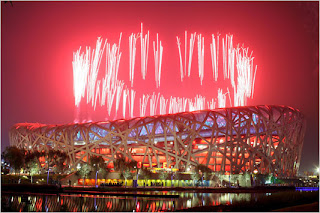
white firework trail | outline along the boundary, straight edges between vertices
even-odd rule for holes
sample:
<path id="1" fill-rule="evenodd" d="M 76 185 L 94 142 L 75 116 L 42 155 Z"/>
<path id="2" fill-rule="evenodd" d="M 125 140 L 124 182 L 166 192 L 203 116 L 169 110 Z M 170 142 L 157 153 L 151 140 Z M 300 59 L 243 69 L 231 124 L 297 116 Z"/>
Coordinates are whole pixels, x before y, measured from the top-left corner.
<path id="1" fill-rule="evenodd" d="M 191 35 L 191 36 L 189 44 L 189 58 L 188 63 L 189 61 L 188 66 L 188 77 L 190 77 L 191 71 L 192 58 L 193 54 L 194 44 L 196 36 L 196 32 L 192 34 Z"/>
<path id="2" fill-rule="evenodd" d="M 187 62 L 186 64 L 187 56 L 187 31 L 185 31 L 185 52 L 184 63 L 185 61 L 184 68 L 184 76 L 186 76 L 186 66 Z"/>
<path id="3" fill-rule="evenodd" d="M 125 118 L 126 114 L 126 103 L 128 98 L 130 94 L 129 89 L 128 90 L 127 88 L 123 90 L 123 103 L 122 101 L 123 105 L 123 109 L 122 107 L 123 111 L 123 117 L 125 120 L 126 116 Z M 129 100 L 128 102 L 130 102 Z"/>
<path id="4" fill-rule="evenodd" d="M 182 108 L 181 112 L 185 112 L 187 109 L 187 105 L 188 99 L 186 98 L 182 98 L 181 102 L 182 100 Z"/>
<path id="5" fill-rule="evenodd" d="M 183 79 L 186 75 L 187 77 L 187 31 L 185 31 L 185 37 L 184 42 L 185 40 L 184 56 L 184 60 L 182 59 L 181 50 L 181 45 L 180 38 L 177 36 L 176 36 L 178 48 L 179 54 L 180 63 L 180 67 L 181 81 L 183 81 Z M 192 57 L 193 47 L 194 43 L 193 34 L 191 34 L 190 44 L 189 51 L 189 58 L 190 68 L 191 70 L 191 63 Z M 190 76 L 190 70 L 189 72 L 188 76 Z M 192 44 L 192 50 L 191 47 L 191 42 Z M 183 64 L 183 60 L 184 62 L 184 67 Z M 192 40 L 193 38 L 193 42 Z"/>
<path id="6" fill-rule="evenodd" d="M 100 86 L 101 80 L 98 80 L 97 83 L 95 96 L 94 107 L 94 111 L 96 108 L 97 100 L 101 101 L 100 92 Z"/>
<path id="7" fill-rule="evenodd" d="M 236 57 L 237 75 L 238 73 L 237 80 L 237 87 L 234 88 L 234 105 L 237 106 L 242 106 L 246 105 L 247 98 L 252 97 L 253 83 L 254 83 L 255 75 L 256 71 L 252 71 L 254 70 L 253 65 L 253 58 L 250 56 L 248 56 L 248 48 L 246 49 L 242 48 L 242 53 L 241 55 L 240 48 L 237 48 L 236 53 Z"/>
<path id="8" fill-rule="evenodd" d="M 188 101 L 189 105 L 189 110 L 190 112 L 195 111 L 197 110 L 196 103 L 191 100 L 193 99 L 189 99 Z"/>
<path id="9" fill-rule="evenodd" d="M 198 40 L 198 65 L 199 75 L 201 86 L 202 84 L 202 83 L 204 75 L 204 36 L 203 38 L 201 34 L 197 36 Z"/>
<path id="10" fill-rule="evenodd" d="M 210 44 L 211 56 L 212 64 L 213 74 L 213 78 L 216 82 L 218 78 L 218 65 L 217 54 L 216 43 L 214 35 L 212 33 L 212 43 Z"/>
<path id="11" fill-rule="evenodd" d="M 205 109 L 205 105 L 206 101 L 204 100 L 207 99 L 203 96 L 199 95 L 197 95 L 195 99 L 196 99 L 196 102 L 197 110 L 201 110 Z"/>
<path id="12" fill-rule="evenodd" d="M 226 34 L 226 39 L 222 38 L 222 43 L 223 59 L 223 69 L 224 79 L 228 78 L 227 67 L 227 60 L 228 62 L 227 57 L 227 36 Z"/>
<path id="13" fill-rule="evenodd" d="M 187 105 L 188 99 L 187 99 L 183 97 L 184 98 L 177 97 L 176 102 L 177 100 L 176 105 L 177 105 L 176 108 L 177 112 L 182 112 L 186 111 L 186 107 Z"/>
<path id="14" fill-rule="evenodd" d="M 218 108 L 225 108 L 226 104 L 226 94 L 223 94 L 222 89 L 219 88 L 218 91 Z"/>
<path id="15" fill-rule="evenodd" d="M 140 117 L 144 117 L 145 115 L 146 110 L 148 102 L 149 96 L 150 95 L 147 95 L 143 94 L 142 100 L 141 98 L 139 99 L 140 105 Z"/>
<path id="16" fill-rule="evenodd" d="M 119 105 L 120 97 L 122 92 L 123 84 L 125 83 L 120 82 L 117 78 L 119 70 L 119 66 L 121 57 L 120 47 L 122 32 L 120 35 L 118 47 L 116 43 L 112 45 L 108 43 L 106 43 L 107 47 L 106 48 L 106 68 L 105 75 L 102 80 L 102 96 L 100 104 L 101 106 L 105 105 L 107 100 L 107 108 L 108 114 L 110 117 L 112 106 L 113 106 L 114 98 L 115 94 L 117 96 L 116 101 L 116 113 L 117 113 Z M 120 91 L 117 90 L 122 90 Z"/>
<path id="17" fill-rule="evenodd" d="M 149 44 L 149 30 L 148 32 L 144 37 L 143 34 L 143 25 L 141 22 L 141 32 L 140 36 L 141 40 L 141 71 L 143 79 L 145 80 L 146 75 L 147 71 L 148 54 Z"/>
<path id="18" fill-rule="evenodd" d="M 102 39 L 99 37 L 96 44 L 96 49 L 86 48 L 86 53 L 81 53 L 81 47 L 73 55 L 73 70 L 75 105 L 79 106 L 82 98 L 87 94 L 87 103 L 91 102 L 95 111 L 98 102 L 102 106 L 107 103 L 107 110 L 110 117 L 114 101 L 116 115 L 119 108 L 122 92 L 123 116 L 126 117 L 126 106 L 128 101 L 129 107 L 129 115 L 133 117 L 134 102 L 136 93 L 134 90 L 124 89 L 124 82 L 117 79 L 118 75 L 121 56 L 120 50 L 121 38 L 122 34 L 121 32 L 118 44 L 111 45 L 105 41 L 104 46 Z M 246 104 L 248 98 L 253 98 L 255 81 L 257 66 L 253 65 L 253 59 L 248 53 L 248 49 L 233 47 L 233 35 L 227 35 L 222 39 L 223 69 L 224 79 L 229 79 L 234 90 L 233 94 L 234 98 L 233 103 L 234 106 L 242 106 Z M 160 102 L 160 114 L 166 114 L 169 103 L 169 113 L 174 113 L 186 111 L 189 105 L 189 111 L 202 110 L 207 107 L 213 110 L 217 104 L 219 108 L 226 106 L 226 93 L 232 107 L 232 103 L 229 88 L 227 88 L 227 92 L 223 93 L 221 89 L 218 90 L 217 102 L 214 98 L 206 102 L 204 96 L 198 95 L 193 99 L 174 97 L 170 96 L 170 100 L 166 99 L 159 93 L 151 96 L 145 94 L 140 101 L 140 116 L 145 116 L 149 97 L 150 99 L 150 115 L 156 115 L 158 102 Z M 143 36 L 143 26 L 141 23 L 141 33 L 137 34 L 132 33 L 129 39 L 129 70 L 131 85 L 133 87 L 136 50 L 136 42 L 139 36 L 141 36 L 141 64 L 142 78 L 145 79 L 147 70 L 149 39 L 149 32 Z M 192 57 L 196 33 L 190 34 L 189 45 L 189 50 L 187 45 L 188 41 L 187 31 L 185 31 L 185 39 L 184 60 L 182 56 L 180 38 L 176 37 L 179 51 L 181 82 L 187 75 L 187 69 L 189 77 L 191 71 Z M 160 87 L 163 46 L 157 35 L 157 41 L 153 43 L 155 66 L 155 74 L 156 86 Z M 219 63 L 219 34 L 216 37 L 212 34 L 212 42 L 210 45 L 212 67 L 214 80 L 217 81 L 218 77 Z M 201 85 L 204 77 L 204 38 L 201 34 L 197 36 L 198 42 L 198 68 Z M 104 49 L 106 49 L 106 70 L 105 75 L 101 80 L 97 80 L 100 65 Z M 187 52 L 189 56 L 187 61 Z"/>
<path id="19" fill-rule="evenodd" d="M 98 37 L 98 39 L 96 43 L 96 49 L 92 51 L 92 56 L 90 70 L 88 74 L 87 96 L 87 103 L 92 102 L 92 106 L 94 106 L 94 101 L 95 103 L 94 97 L 95 99 L 95 94 L 97 78 L 98 73 L 100 64 L 104 50 L 106 42 L 105 43 L 102 49 L 101 48 L 102 42 L 102 38 Z"/>
<path id="20" fill-rule="evenodd" d="M 101 90 L 102 95 L 100 104 L 102 106 L 104 106 L 106 101 L 107 93 L 109 91 L 110 87 L 110 83 L 106 83 L 110 81 L 108 80 L 109 76 L 105 76 L 102 80 L 102 92 Z"/>
<path id="21" fill-rule="evenodd" d="M 130 113 L 130 117 L 133 118 L 134 116 L 133 117 L 134 105 L 135 98 L 136 90 L 135 92 L 132 88 L 131 90 L 131 94 L 129 104 Z"/>
<path id="22" fill-rule="evenodd" d="M 211 101 L 209 101 L 207 102 L 208 108 L 209 109 L 213 109 L 211 110 L 215 109 L 215 107 L 216 103 L 214 99 L 212 97 Z"/>
<path id="23" fill-rule="evenodd" d="M 183 63 L 181 54 L 181 50 L 180 45 L 181 45 L 180 40 L 178 36 L 176 36 L 178 48 L 180 61 L 180 67 L 181 81 L 183 81 L 184 73 L 183 67 Z"/>
<path id="24" fill-rule="evenodd" d="M 171 95 L 169 103 L 169 114 L 176 113 L 178 112 L 177 108 L 177 104 L 176 97 L 172 97 Z"/>
<path id="25" fill-rule="evenodd" d="M 255 78 L 256 78 L 257 64 L 255 67 L 254 78 L 253 76 L 252 87 L 252 91 L 251 98 L 253 98 L 254 90 Z M 252 63 L 251 67 L 253 67 L 253 57 L 252 59 Z"/>
<path id="26" fill-rule="evenodd" d="M 235 53 L 235 49 L 233 47 L 233 35 L 230 35 L 226 38 L 228 38 L 228 73 L 230 74 L 230 78 L 231 84 L 234 88 L 235 83 L 234 76 L 234 70 L 235 66 L 234 63 Z"/>
<path id="27" fill-rule="evenodd" d="M 110 46 L 110 44 L 107 44 L 106 55 L 106 75 L 109 76 L 110 76 L 109 81 L 111 81 L 107 83 L 110 83 L 115 82 L 117 79 L 119 69 L 120 61 L 122 53 L 120 51 L 120 45 L 122 33 L 120 35 L 119 42 L 118 46 L 115 44 L 112 45 L 112 49 Z"/>
<path id="28" fill-rule="evenodd" d="M 217 42 L 217 47 L 216 45 L 217 49 L 217 62 L 216 60 L 217 68 L 217 77 L 218 77 L 219 63 L 219 41 L 220 35 L 221 34 L 217 33 L 217 40 L 216 38 Z"/>
<path id="29" fill-rule="evenodd" d="M 227 86 L 227 93 L 229 98 L 230 106 L 231 107 L 232 107 L 232 103 L 229 89 Z"/>
<path id="30" fill-rule="evenodd" d="M 114 99 L 116 92 L 117 89 L 116 84 L 111 84 L 111 85 L 108 92 L 107 93 L 107 109 L 109 117 L 111 115 L 111 111 L 114 100 Z"/>
<path id="31" fill-rule="evenodd" d="M 166 114 L 166 110 L 168 101 L 169 100 L 165 99 L 161 94 L 160 99 L 160 115 L 162 115 Z"/>
<path id="32" fill-rule="evenodd" d="M 163 48 L 160 39 L 160 46 L 159 44 L 158 33 L 157 36 L 157 40 L 156 45 L 154 40 L 153 42 L 154 55 L 155 65 L 155 75 L 156 87 L 159 88 L 160 86 L 161 74 L 162 56 L 163 52 Z"/>
<path id="33" fill-rule="evenodd" d="M 174 113 L 183 112 L 185 108 L 185 102 L 187 102 L 187 99 L 185 98 L 175 97 L 171 98 L 173 97 L 170 98 L 170 103 L 171 109 L 169 107 L 169 111 L 171 110 L 173 114 Z"/>
<path id="34" fill-rule="evenodd" d="M 86 48 L 86 53 L 84 54 L 85 53 L 80 54 L 81 48 L 81 46 L 78 51 L 75 53 L 73 53 L 73 59 L 72 63 L 73 69 L 73 83 L 74 81 L 73 89 L 75 100 L 75 104 L 78 108 L 81 101 L 81 98 L 84 98 L 87 84 L 87 79 L 90 67 L 90 48 Z"/>
<path id="35" fill-rule="evenodd" d="M 116 86 L 116 116 L 119 108 L 119 106 L 121 97 L 123 89 L 124 83 L 123 81 L 117 81 Z"/>
<path id="36" fill-rule="evenodd" d="M 156 115 L 157 107 L 159 99 L 159 97 L 160 93 L 159 92 L 157 96 L 156 97 L 155 92 L 153 92 L 152 96 L 150 98 L 150 116 Z"/>
<path id="37" fill-rule="evenodd" d="M 117 50 L 116 59 L 116 66 L 115 79 L 117 79 L 119 69 L 120 61 L 122 53 L 120 51 L 120 46 L 121 42 L 122 32 L 120 34 L 119 42 Z M 114 45 L 115 47 L 115 44 Z"/>
<path id="38" fill-rule="evenodd" d="M 131 83 L 131 87 L 133 86 L 134 76 L 135 56 L 136 58 L 136 42 L 139 36 L 132 33 L 129 38 L 129 75 Z"/>
<path id="39" fill-rule="evenodd" d="M 189 105 L 189 111 L 195 111 L 204 109 L 205 105 L 205 98 L 200 95 L 198 95 L 194 98 L 194 102 L 192 99 L 188 99 Z"/>

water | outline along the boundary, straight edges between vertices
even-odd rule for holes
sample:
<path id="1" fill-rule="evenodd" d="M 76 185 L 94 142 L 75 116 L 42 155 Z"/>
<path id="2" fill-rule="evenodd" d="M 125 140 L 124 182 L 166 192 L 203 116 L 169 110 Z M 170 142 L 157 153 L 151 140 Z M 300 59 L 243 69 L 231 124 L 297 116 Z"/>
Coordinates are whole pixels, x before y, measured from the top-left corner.
<path id="1" fill-rule="evenodd" d="M 96 195 L 87 195 L 63 194 L 57 195 L 41 194 L 25 195 L 2 194 L 2 201 L 1 203 L 2 211 L 22 211 L 26 212 L 29 211 L 56 212 L 60 211 L 71 212 L 119 212 L 123 211 L 130 212 L 166 212 L 200 206 L 213 206 L 223 204 L 230 205 L 234 202 L 239 201 L 256 201 L 261 198 L 266 196 L 270 196 L 273 193 L 206 193 L 184 192 L 168 192 L 142 192 L 138 193 L 169 195 L 179 195 L 179 198 L 167 198 L 145 197 L 116 196 Z"/>
<path id="2" fill-rule="evenodd" d="M 209 193 L 177 192 L 150 192 L 147 194 L 168 194 L 166 195 L 178 194 L 180 198 L 160 198 L 140 197 L 118 196 L 92 195 L 69 195 L 65 194 L 57 195 L 6 195 L 2 194 L 2 210 L 19 211 L 64 211 L 87 212 L 97 211 L 100 212 L 120 211 L 139 212 L 171 211 L 193 207 L 210 205 L 231 204 L 235 201 L 248 201 L 256 196 L 255 194 L 245 193 Z"/>

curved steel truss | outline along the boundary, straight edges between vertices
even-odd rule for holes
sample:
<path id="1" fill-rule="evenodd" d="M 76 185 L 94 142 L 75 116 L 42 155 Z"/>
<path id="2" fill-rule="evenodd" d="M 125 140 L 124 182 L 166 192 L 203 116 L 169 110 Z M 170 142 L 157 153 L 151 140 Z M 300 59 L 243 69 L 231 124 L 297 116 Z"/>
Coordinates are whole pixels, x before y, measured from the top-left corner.
<path id="1" fill-rule="evenodd" d="M 177 168 L 181 171 L 187 171 L 198 164 L 204 164 L 213 170 L 228 173 L 258 172 L 263 174 L 268 173 L 273 173 L 277 175 L 294 176 L 299 167 L 305 129 L 305 122 L 303 116 L 298 110 L 284 106 L 252 106 L 199 111 L 132 119 L 78 124 L 56 125 L 50 125 L 23 123 L 14 125 L 10 131 L 10 144 L 29 149 L 60 149 L 67 153 L 72 167 L 88 159 L 90 155 L 102 156 L 112 169 L 114 159 L 120 156 L 135 160 L 147 167 Z"/>

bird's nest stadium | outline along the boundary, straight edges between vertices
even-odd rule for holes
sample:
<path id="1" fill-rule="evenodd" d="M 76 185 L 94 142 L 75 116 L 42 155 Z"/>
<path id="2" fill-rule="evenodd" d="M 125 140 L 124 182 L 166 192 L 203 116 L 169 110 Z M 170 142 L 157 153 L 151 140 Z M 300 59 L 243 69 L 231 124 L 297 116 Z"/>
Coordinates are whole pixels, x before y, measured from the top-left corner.
<path id="1" fill-rule="evenodd" d="M 198 164 L 204 164 L 214 171 L 226 174 L 256 173 L 267 174 L 271 173 L 278 176 L 295 176 L 299 168 L 305 130 L 305 119 L 299 110 L 286 106 L 266 106 L 237 107 L 172 114 L 103 122 L 77 123 L 62 125 L 50 125 L 34 123 L 19 123 L 14 125 L 10 131 L 10 143 L 19 147 L 42 150 L 55 149 L 63 150 L 68 155 L 71 168 L 75 168 L 78 164 L 88 160 L 88 156 L 102 156 L 110 168 L 113 168 L 113 162 L 121 156 L 138 162 L 148 168 L 175 168 L 182 172 L 188 171 Z"/>

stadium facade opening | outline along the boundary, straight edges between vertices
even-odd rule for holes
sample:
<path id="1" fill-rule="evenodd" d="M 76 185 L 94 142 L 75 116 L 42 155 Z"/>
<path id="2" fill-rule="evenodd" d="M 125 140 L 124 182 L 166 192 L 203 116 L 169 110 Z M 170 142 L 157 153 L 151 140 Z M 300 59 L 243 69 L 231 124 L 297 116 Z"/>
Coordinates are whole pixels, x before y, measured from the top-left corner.
<path id="1" fill-rule="evenodd" d="M 89 156 L 102 156 L 110 168 L 113 168 L 113 163 L 117 157 L 123 157 L 136 161 L 147 168 L 175 168 L 182 172 L 191 171 L 193 167 L 199 164 L 204 164 L 214 171 L 226 174 L 256 173 L 267 174 L 271 173 L 280 176 L 295 176 L 299 168 L 305 130 L 305 120 L 299 110 L 284 106 L 250 106 L 248 107 L 237 107 L 181 113 L 104 122 L 96 122 L 77 124 L 55 125 L 49 125 L 34 123 L 23 123 L 15 124 L 10 131 L 10 143 L 19 147 L 42 150 L 55 149 L 63 150 L 68 154 L 71 168 L 75 168 L 79 163 L 87 161 Z"/>

